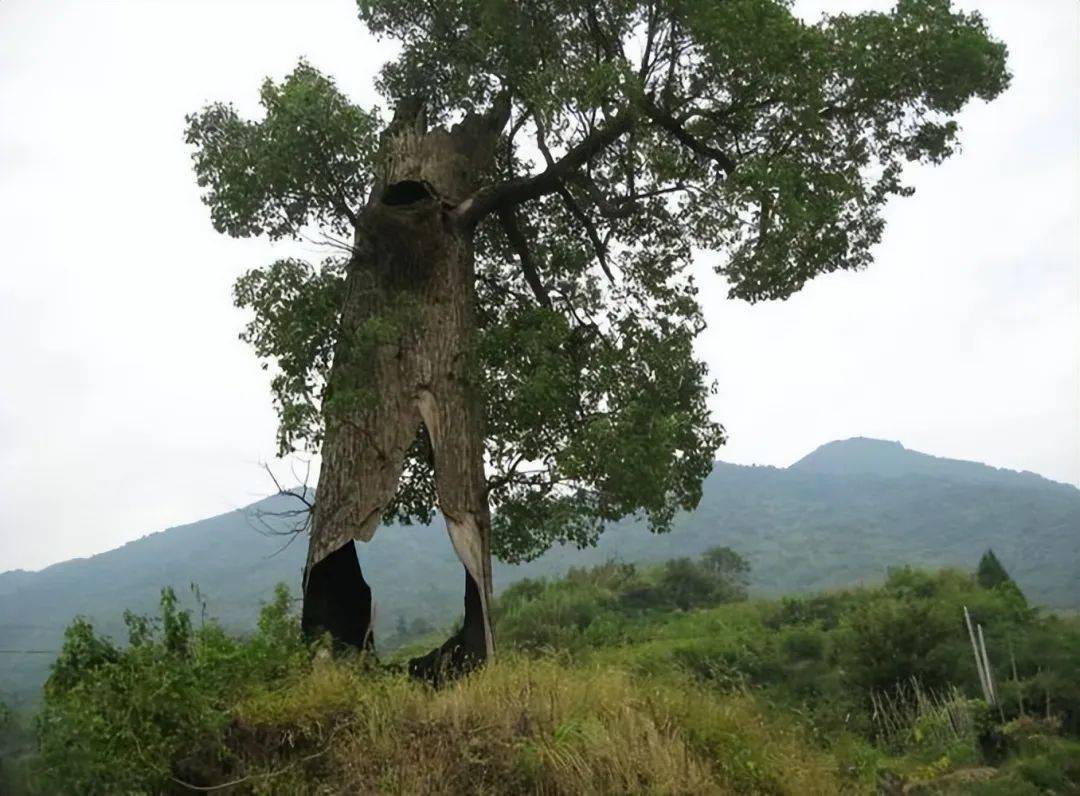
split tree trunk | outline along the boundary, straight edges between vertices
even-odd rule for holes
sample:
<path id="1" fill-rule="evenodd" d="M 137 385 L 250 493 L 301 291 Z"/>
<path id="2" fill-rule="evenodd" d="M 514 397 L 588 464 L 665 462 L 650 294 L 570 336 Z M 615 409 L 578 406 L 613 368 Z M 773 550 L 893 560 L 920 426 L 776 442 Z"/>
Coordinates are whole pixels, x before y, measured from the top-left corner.
<path id="1" fill-rule="evenodd" d="M 449 674 L 467 670 L 490 658 L 494 650 L 490 613 L 491 588 L 490 522 L 483 457 L 484 445 L 483 409 L 471 369 L 476 331 L 472 229 L 462 223 L 456 207 L 477 189 L 477 179 L 490 170 L 496 138 L 506 118 L 497 111 L 470 116 L 452 129 L 424 130 L 421 122 L 404 118 L 401 108 L 382 144 L 383 174 L 359 220 L 353 258 L 348 268 L 341 332 L 327 395 L 326 432 L 304 583 L 303 628 L 308 635 L 328 631 L 341 643 L 372 649 L 372 599 L 357 559 L 353 540 L 370 541 L 396 491 L 406 453 L 423 427 L 430 438 L 438 500 L 454 549 L 465 568 L 465 622 L 461 631 L 439 648 L 409 664 L 412 673 L 438 682 Z"/>

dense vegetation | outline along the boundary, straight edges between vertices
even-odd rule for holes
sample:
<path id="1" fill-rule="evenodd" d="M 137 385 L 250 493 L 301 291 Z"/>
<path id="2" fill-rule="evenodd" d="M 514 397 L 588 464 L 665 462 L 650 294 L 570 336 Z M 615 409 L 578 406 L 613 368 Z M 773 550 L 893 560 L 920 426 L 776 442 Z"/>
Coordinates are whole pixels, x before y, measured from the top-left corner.
<path id="1" fill-rule="evenodd" d="M 1035 476 L 929 456 L 878 440 L 849 440 L 827 444 L 790 468 L 748 467 L 719 463 L 706 481 L 697 511 L 677 517 L 672 533 L 658 536 L 632 520 L 616 524 L 592 549 L 557 548 L 528 565 L 496 565 L 496 589 L 525 578 L 562 577 L 571 566 L 593 566 L 615 559 L 638 564 L 695 555 L 720 544 L 735 547 L 753 564 L 749 585 L 750 596 L 779 596 L 882 581 L 886 566 L 904 561 L 930 568 L 973 565 L 973 549 L 993 548 L 1033 604 L 1053 608 L 1080 609 L 1080 568 L 1075 529 L 1080 527 L 1080 490 Z M 209 612 L 233 633 L 255 625 L 261 603 L 272 599 L 275 583 L 285 581 L 296 593 L 305 553 L 301 539 L 279 552 L 288 537 L 261 535 L 257 530 L 290 520 L 267 515 L 295 508 L 288 499 L 274 498 L 236 512 L 153 535 L 92 558 L 66 562 L 36 573 L 0 573 L 0 649 L 60 650 L 64 629 L 76 613 L 86 614 L 100 632 L 123 639 L 122 610 L 154 613 L 161 586 L 169 585 L 190 605 L 190 582 L 197 582 L 209 599 Z M 387 527 L 361 549 L 366 575 L 377 595 L 376 643 L 382 650 L 452 621 L 461 607 L 460 566 L 440 521 L 429 526 Z M 7 655 L 0 668 L 0 698 L 17 707 L 30 707 L 36 700 L 54 654 Z M 419 632 L 399 634 L 399 619 Z"/>
<path id="2" fill-rule="evenodd" d="M 982 587 L 974 573 L 894 569 L 882 586 L 770 601 L 745 600 L 745 560 L 721 548 L 698 559 L 678 559 L 647 568 L 618 562 L 572 571 L 562 580 L 523 580 L 505 591 L 498 602 L 498 631 L 506 654 L 487 670 L 433 692 L 386 665 L 303 645 L 283 587 L 264 609 L 256 631 L 241 640 L 179 609 L 172 591 L 163 591 L 158 619 L 126 615 L 130 643 L 121 648 L 80 620 L 70 625 L 37 721 L 39 753 L 7 773 L 38 792 L 177 792 L 235 781 L 237 792 L 550 792 L 766 793 L 905 792 L 1009 794 L 1071 792 L 1080 786 L 1080 622 L 1034 610 L 1008 575 L 994 587 Z M 962 614 L 965 605 L 983 629 L 1000 703 L 992 709 L 983 701 Z"/>

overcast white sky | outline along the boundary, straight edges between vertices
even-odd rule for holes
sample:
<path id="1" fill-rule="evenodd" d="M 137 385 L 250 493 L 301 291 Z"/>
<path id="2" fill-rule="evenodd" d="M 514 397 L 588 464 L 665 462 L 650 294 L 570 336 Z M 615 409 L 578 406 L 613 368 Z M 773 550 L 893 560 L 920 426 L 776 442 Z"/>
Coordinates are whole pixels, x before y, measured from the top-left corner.
<path id="1" fill-rule="evenodd" d="M 282 77 L 302 54 L 362 103 L 375 102 L 371 79 L 388 51 L 364 33 L 350 0 L 258 2 L 0 0 L 0 569 L 29 568 L 103 551 L 150 532 L 242 506 L 269 491 L 259 463 L 273 457 L 275 424 L 265 374 L 237 334 L 245 319 L 231 304 L 230 284 L 240 272 L 275 256 L 270 244 L 217 236 L 199 199 L 182 136 L 183 116 L 211 99 L 231 100 L 251 112 L 263 76 Z M 993 105 L 973 105 L 962 117 L 964 151 L 943 167 L 913 173 L 918 193 L 891 206 L 888 231 L 869 272 L 823 277 L 786 303 L 751 306 L 726 300 L 705 256 L 699 264 L 710 328 L 699 347 L 720 387 L 714 410 L 731 435 L 721 459 L 786 466 L 825 441 L 859 435 L 894 439 L 921 451 L 1032 471 L 1080 484 L 1080 5 L 1074 0 L 965 0 L 961 6 L 981 9 L 1010 48 L 1014 87 Z M 818 0 L 798 4 L 806 14 L 887 6 L 874 0 Z"/>

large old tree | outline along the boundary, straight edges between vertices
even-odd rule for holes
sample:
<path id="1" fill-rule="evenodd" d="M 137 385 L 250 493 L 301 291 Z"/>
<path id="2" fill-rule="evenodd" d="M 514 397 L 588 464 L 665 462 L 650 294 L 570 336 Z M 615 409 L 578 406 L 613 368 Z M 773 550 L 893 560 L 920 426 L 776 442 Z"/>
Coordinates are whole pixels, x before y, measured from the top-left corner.
<path id="1" fill-rule="evenodd" d="M 322 237 L 341 252 L 316 265 L 288 258 L 242 276 L 235 300 L 255 313 L 243 336 L 271 363 L 282 453 L 302 447 L 322 453 L 304 584 L 304 626 L 357 646 L 370 645 L 371 594 L 359 567 L 353 540 L 368 540 L 384 520 L 428 521 L 438 506 L 466 573 L 464 628 L 412 667 L 423 674 L 465 668 L 492 655 L 490 556 L 515 561 L 537 555 L 554 542 L 590 543 L 608 521 L 636 512 L 662 532 L 678 510 L 694 508 L 723 432 L 705 405 L 712 386 L 692 347 L 705 322 L 688 268 L 694 250 L 717 251 L 732 297 L 749 301 L 786 298 L 817 274 L 866 266 L 882 233 L 882 209 L 891 196 L 912 193 L 902 180 L 905 162 L 940 162 L 956 149 L 956 113 L 972 98 L 992 99 L 1008 85 L 1004 46 L 990 37 L 979 14 L 955 11 L 947 0 L 901 0 L 892 12 L 830 16 L 808 25 L 780 0 L 360 0 L 359 16 L 372 32 L 400 42 L 400 55 L 383 69 L 378 84 L 393 118 L 354 105 L 324 76 L 303 61 L 283 82 L 262 85 L 263 119 L 246 121 L 228 104 L 213 104 L 188 118 L 187 136 L 215 229 L 235 236 Z"/>

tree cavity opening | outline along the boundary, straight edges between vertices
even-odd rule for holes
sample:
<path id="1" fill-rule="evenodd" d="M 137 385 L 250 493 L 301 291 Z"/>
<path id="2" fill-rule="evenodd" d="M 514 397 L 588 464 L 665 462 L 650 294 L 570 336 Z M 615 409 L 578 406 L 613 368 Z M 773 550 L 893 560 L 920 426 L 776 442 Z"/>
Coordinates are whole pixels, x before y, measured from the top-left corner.
<path id="1" fill-rule="evenodd" d="M 396 206 L 408 205 L 434 198 L 434 193 L 426 182 L 415 180 L 403 180 L 387 186 L 382 195 L 382 204 Z"/>

